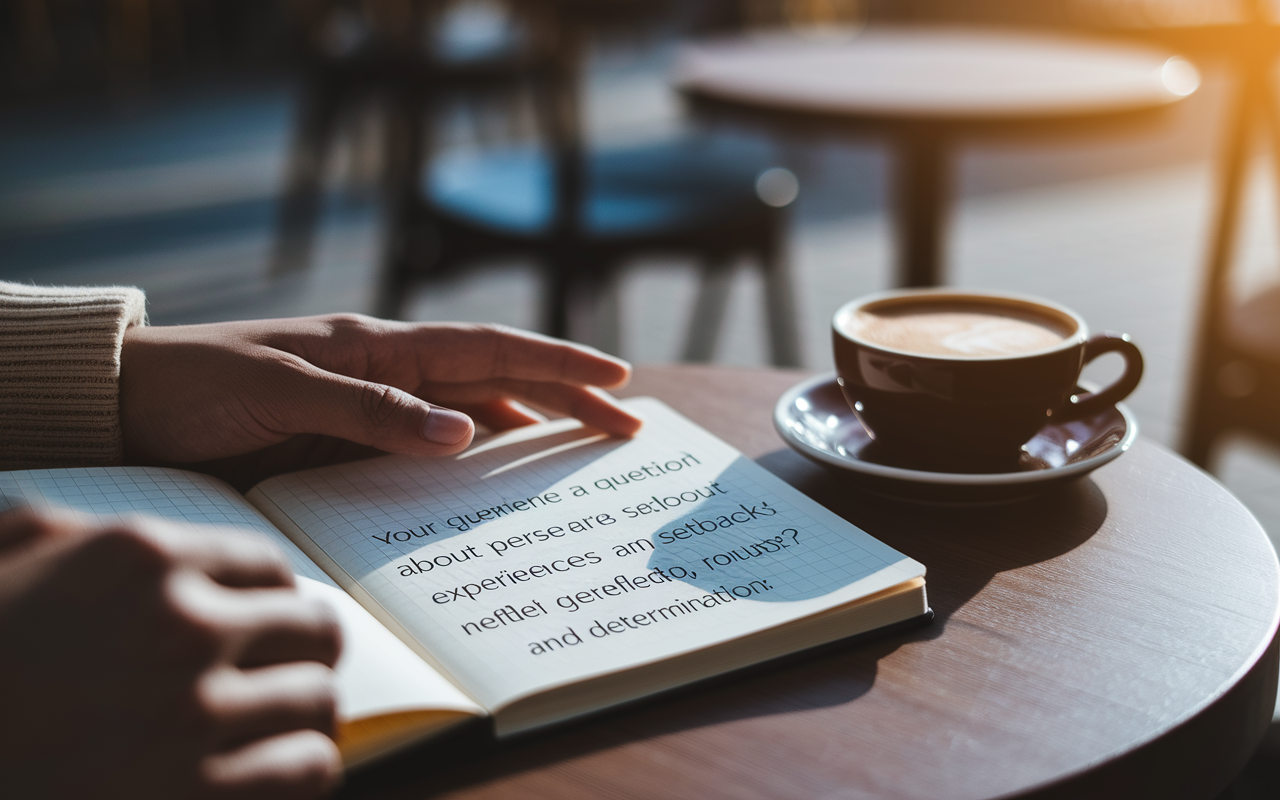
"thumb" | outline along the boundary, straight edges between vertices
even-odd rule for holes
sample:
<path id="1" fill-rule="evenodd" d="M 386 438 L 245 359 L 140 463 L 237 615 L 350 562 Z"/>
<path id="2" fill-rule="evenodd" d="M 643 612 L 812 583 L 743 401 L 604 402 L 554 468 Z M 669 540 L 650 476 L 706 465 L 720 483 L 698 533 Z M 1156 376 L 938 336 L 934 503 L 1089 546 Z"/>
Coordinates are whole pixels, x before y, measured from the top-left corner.
<path id="1" fill-rule="evenodd" d="M 333 436 L 393 453 L 430 456 L 453 454 L 466 448 L 474 434 L 474 425 L 468 416 L 460 412 L 433 405 L 395 387 L 356 379 L 314 368 L 294 372 L 296 385 L 286 387 L 294 400 L 281 415 L 280 421 L 292 433 L 307 433 Z"/>

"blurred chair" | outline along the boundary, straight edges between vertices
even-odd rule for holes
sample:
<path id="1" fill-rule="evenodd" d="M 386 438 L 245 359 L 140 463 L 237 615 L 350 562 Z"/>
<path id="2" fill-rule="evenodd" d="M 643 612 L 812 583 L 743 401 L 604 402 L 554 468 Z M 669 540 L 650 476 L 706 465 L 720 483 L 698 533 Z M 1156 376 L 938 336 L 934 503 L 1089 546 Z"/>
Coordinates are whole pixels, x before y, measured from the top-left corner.
<path id="1" fill-rule="evenodd" d="M 684 352 L 686 360 L 708 360 L 713 354 L 736 257 L 747 254 L 763 270 L 772 362 L 793 367 L 800 363 L 791 289 L 781 251 L 783 220 L 781 209 L 795 197 L 794 176 L 775 169 L 766 149 L 695 136 L 630 147 L 594 148 L 583 143 L 578 92 L 583 51 L 595 8 L 561 1 L 525 4 L 526 37 L 504 61 L 473 57 L 466 62 L 473 72 L 481 64 L 488 82 L 464 81 L 455 61 L 445 70 L 436 56 L 407 50 L 413 63 L 376 82 L 390 88 L 387 145 L 388 243 L 376 311 L 383 316 L 400 317 L 412 287 L 468 268 L 485 259 L 514 255 L 535 258 L 543 274 L 542 328 L 553 335 L 568 336 L 572 306 L 590 304 L 598 327 L 592 341 L 605 350 L 618 350 L 616 282 L 621 265 L 638 254 L 654 252 L 688 254 L 699 261 L 701 283 Z M 491 146 L 463 153 L 434 154 L 430 145 L 433 103 L 444 93 L 522 88 L 532 97 L 540 144 Z M 295 150 L 294 177 L 284 209 L 277 275 L 304 264 L 318 209 L 319 163 L 305 145 Z M 605 12 L 616 14 L 626 3 L 600 3 Z"/>
<path id="2" fill-rule="evenodd" d="M 475 52 L 442 52 L 428 41 L 428 33 L 436 28 L 446 3 L 437 0 L 368 0 L 300 0 L 293 6 L 291 24 L 304 62 L 285 192 L 281 203 L 272 272 L 276 277 L 307 268 L 321 204 L 322 181 L 344 119 L 373 105 L 382 107 L 386 137 L 381 155 L 384 189 L 400 181 L 409 160 L 417 160 L 421 146 L 421 125 L 410 119 L 419 135 L 412 142 L 390 122 L 398 120 L 400 129 L 439 88 L 476 89 L 498 82 L 507 84 L 538 69 L 537 51 L 516 41 L 505 39 Z"/>
<path id="3" fill-rule="evenodd" d="M 1215 216 L 1207 275 L 1202 291 L 1198 334 L 1182 451 L 1191 460 L 1204 468 L 1210 465 L 1216 438 L 1229 431 L 1243 431 L 1261 435 L 1280 445 L 1280 282 L 1238 304 L 1232 299 L 1231 270 L 1239 224 L 1240 208 L 1247 187 L 1245 178 L 1257 133 L 1262 130 L 1274 169 L 1280 170 L 1280 113 L 1274 76 L 1276 57 L 1280 52 L 1280 30 L 1267 18 L 1261 2 L 1254 0 L 1247 5 L 1248 17 L 1230 51 L 1235 90 L 1219 163 L 1219 204 Z"/>
<path id="4" fill-rule="evenodd" d="M 736 261 L 746 255 L 763 271 L 771 356 L 778 365 L 799 366 L 791 290 L 782 255 L 783 217 L 765 198 L 784 204 L 795 192 L 786 185 L 790 173 L 768 172 L 768 161 L 756 147 L 692 137 L 641 146 L 592 149 L 585 154 L 580 195 L 567 201 L 556 189 L 557 174 L 570 171 L 551 154 L 535 148 L 507 148 L 441 157 L 430 163 L 414 226 L 406 226 L 406 252 L 390 274 L 382 295 L 393 309 L 414 281 L 463 269 L 477 261 L 512 255 L 532 255 L 541 261 L 549 282 L 544 300 L 544 327 L 556 336 L 570 333 L 570 310 L 576 302 L 596 309 L 594 343 L 606 350 L 618 350 L 616 277 L 627 260 L 639 253 L 689 254 L 699 261 L 700 284 L 683 353 L 684 361 L 706 361 L 713 357 Z"/>
<path id="5" fill-rule="evenodd" d="M 1208 0 L 1198 3 L 1175 0 L 1131 0 L 1108 5 L 1113 29 L 1174 45 L 1193 59 L 1221 64 L 1231 78 L 1228 108 L 1217 167 L 1218 195 L 1210 237 L 1207 268 L 1201 295 L 1195 352 L 1181 450 L 1186 457 L 1202 467 L 1210 467 L 1215 441 L 1229 431 L 1251 432 L 1280 444 L 1280 281 L 1242 303 L 1233 298 L 1231 273 L 1248 168 L 1258 133 L 1262 132 L 1280 188 L 1280 116 L 1274 72 L 1280 48 L 1280 28 L 1270 19 L 1268 5 L 1262 0 Z"/>

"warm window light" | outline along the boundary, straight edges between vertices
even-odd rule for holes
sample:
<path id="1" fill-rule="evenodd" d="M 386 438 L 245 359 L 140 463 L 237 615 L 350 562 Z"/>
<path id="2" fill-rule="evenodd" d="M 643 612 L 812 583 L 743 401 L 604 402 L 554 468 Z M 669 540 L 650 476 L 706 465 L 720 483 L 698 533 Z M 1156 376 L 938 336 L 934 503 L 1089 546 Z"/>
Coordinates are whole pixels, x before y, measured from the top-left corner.
<path id="1" fill-rule="evenodd" d="M 1200 75 L 1196 68 L 1184 58 L 1174 56 L 1168 59 L 1161 69 L 1161 80 L 1166 89 L 1179 96 L 1186 96 L 1195 91 L 1200 85 Z"/>

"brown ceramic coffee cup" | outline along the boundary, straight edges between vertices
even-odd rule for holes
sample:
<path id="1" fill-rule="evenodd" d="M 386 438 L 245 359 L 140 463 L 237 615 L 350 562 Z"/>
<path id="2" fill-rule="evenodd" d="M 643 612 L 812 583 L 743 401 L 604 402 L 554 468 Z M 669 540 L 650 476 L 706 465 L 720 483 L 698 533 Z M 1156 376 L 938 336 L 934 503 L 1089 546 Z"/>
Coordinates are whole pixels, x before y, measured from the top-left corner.
<path id="1" fill-rule="evenodd" d="M 1092 416 L 1122 400 L 1136 388 L 1143 371 L 1142 355 L 1126 334 L 1107 333 L 1090 336 L 1083 318 L 1070 310 L 1046 300 L 1005 294 L 942 289 L 889 291 L 852 301 L 837 311 L 833 319 L 833 341 L 838 381 L 849 404 L 878 447 L 902 455 L 905 460 L 945 468 L 953 464 L 992 470 L 1016 462 L 1022 445 L 1047 423 Z M 1077 391 L 1077 382 L 1085 364 L 1106 352 L 1117 352 L 1125 359 L 1125 371 L 1114 383 L 1096 392 Z"/>

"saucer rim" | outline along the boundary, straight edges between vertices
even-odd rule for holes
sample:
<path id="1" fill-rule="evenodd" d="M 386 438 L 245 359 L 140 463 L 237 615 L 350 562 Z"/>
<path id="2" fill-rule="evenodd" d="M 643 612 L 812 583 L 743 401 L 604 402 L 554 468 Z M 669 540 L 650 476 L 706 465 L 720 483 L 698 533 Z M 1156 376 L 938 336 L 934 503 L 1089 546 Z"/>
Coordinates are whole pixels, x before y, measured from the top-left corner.
<path id="1" fill-rule="evenodd" d="M 1114 406 L 1125 421 L 1126 431 L 1122 439 L 1106 451 L 1072 464 L 1040 470 L 998 473 L 953 473 L 925 471 L 877 464 L 850 457 L 841 457 L 814 447 L 795 436 L 784 422 L 791 417 L 786 413 L 793 405 L 796 398 L 826 384 L 836 384 L 836 373 L 829 373 L 804 380 L 788 389 L 775 403 L 773 419 L 775 429 L 787 444 L 807 457 L 848 471 L 890 480 L 957 486 L 1003 486 L 1061 480 L 1076 475 L 1083 475 L 1108 463 L 1127 451 L 1137 438 L 1138 428 L 1137 420 L 1126 404 L 1119 402 Z"/>

